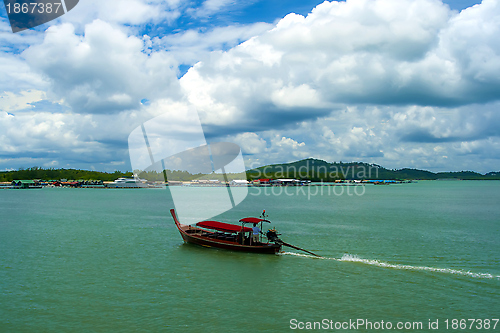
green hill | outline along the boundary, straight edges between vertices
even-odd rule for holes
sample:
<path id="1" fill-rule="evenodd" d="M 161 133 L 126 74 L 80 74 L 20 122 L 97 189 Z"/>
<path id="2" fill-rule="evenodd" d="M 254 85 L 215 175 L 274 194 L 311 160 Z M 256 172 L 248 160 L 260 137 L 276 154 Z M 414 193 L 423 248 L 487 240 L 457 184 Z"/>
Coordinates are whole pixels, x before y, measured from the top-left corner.
<path id="1" fill-rule="evenodd" d="M 274 179 L 285 178 L 307 179 L 315 182 L 320 181 L 328 182 L 338 180 L 425 180 L 448 179 L 479 180 L 500 180 L 500 172 L 491 172 L 484 175 L 472 171 L 450 172 L 444 172 L 434 173 L 430 171 L 406 168 L 395 170 L 390 170 L 378 165 L 359 162 L 336 162 L 330 163 L 322 160 L 310 158 L 294 162 L 282 164 L 275 164 L 261 167 L 247 171 L 247 179 L 254 179 L 270 178 Z"/>

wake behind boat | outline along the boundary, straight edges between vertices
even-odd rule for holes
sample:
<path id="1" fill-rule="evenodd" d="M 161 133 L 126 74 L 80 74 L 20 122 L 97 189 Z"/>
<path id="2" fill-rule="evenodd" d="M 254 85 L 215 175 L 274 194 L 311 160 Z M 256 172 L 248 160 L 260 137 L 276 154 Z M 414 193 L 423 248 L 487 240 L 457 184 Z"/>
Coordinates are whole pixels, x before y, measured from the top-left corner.
<path id="1" fill-rule="evenodd" d="M 244 225 L 247 224 L 260 224 L 261 231 L 264 222 L 269 223 L 271 222 L 265 218 L 265 210 L 262 215 L 263 218 L 248 217 L 240 220 L 241 226 L 232 224 L 215 221 L 204 221 L 196 223 L 194 226 L 181 224 L 178 220 L 174 208 L 170 211 L 176 225 L 185 243 L 189 243 L 207 247 L 212 247 L 243 252 L 271 254 L 276 254 L 280 252 L 282 246 L 288 246 L 308 253 L 317 256 L 316 254 L 289 244 L 282 241 L 278 236 L 275 229 L 270 229 L 264 234 L 268 242 L 263 242 L 262 232 L 260 231 L 259 240 L 254 242 L 252 238 L 253 229 Z"/>

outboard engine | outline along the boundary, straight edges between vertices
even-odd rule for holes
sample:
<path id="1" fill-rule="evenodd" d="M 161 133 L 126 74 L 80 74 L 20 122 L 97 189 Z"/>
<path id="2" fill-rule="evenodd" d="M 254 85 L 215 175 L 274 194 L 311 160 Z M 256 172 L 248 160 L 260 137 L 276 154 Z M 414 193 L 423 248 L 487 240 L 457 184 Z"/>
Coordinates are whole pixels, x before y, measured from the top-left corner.
<path id="1" fill-rule="evenodd" d="M 273 227 L 273 229 L 269 229 L 266 233 L 266 235 L 267 239 L 271 242 L 278 243 L 282 242 L 281 241 L 278 236 L 279 234 L 278 235 L 276 231 Z"/>

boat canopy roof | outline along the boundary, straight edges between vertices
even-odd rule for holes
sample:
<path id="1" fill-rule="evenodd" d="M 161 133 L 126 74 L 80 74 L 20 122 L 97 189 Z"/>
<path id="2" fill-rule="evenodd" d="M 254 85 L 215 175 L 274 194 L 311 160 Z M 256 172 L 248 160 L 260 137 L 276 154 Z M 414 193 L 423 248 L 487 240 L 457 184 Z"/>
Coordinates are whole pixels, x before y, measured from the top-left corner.
<path id="1" fill-rule="evenodd" d="M 248 223 L 252 223 L 269 222 L 270 224 L 270 221 L 265 219 L 263 219 L 252 217 L 248 217 L 243 219 L 239 220 L 239 222 Z"/>
<path id="2" fill-rule="evenodd" d="M 242 227 L 238 225 L 231 224 L 215 221 L 201 221 L 203 222 L 198 222 L 196 225 L 203 228 L 212 229 L 225 232 L 236 233 L 240 232 L 242 229 Z M 248 232 L 252 231 L 252 229 L 248 227 L 244 227 L 243 230 L 244 232 Z"/>

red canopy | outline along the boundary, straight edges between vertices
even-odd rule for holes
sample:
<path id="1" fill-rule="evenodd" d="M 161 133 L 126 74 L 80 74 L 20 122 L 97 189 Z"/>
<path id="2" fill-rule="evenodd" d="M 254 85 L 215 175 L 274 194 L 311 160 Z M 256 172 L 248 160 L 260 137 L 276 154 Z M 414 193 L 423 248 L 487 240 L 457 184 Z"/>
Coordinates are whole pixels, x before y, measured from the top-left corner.
<path id="1" fill-rule="evenodd" d="M 248 217 L 240 220 L 239 222 L 252 223 L 269 222 L 270 224 L 270 221 L 263 219 L 252 217 Z"/>
<path id="2" fill-rule="evenodd" d="M 237 225 L 231 224 L 215 221 L 201 221 L 203 222 L 198 222 L 196 225 L 203 228 L 212 229 L 225 232 L 236 233 L 241 231 L 242 227 Z M 252 231 L 252 229 L 248 227 L 244 227 L 244 232 L 248 232 Z"/>

